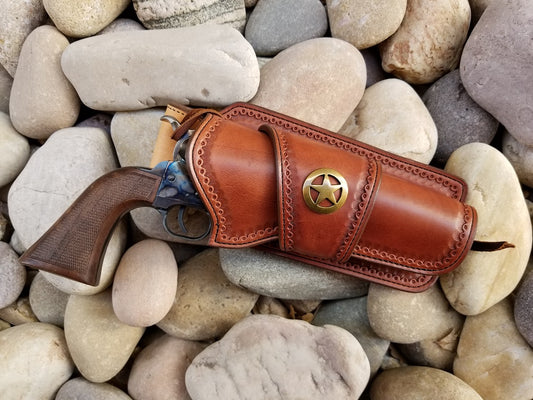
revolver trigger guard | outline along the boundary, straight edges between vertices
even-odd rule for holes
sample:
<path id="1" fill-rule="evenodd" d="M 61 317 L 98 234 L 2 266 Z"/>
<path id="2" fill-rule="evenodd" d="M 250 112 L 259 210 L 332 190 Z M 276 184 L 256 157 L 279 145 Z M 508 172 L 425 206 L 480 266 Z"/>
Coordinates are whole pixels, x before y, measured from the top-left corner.
<path id="1" fill-rule="evenodd" d="M 205 210 L 197 209 L 205 213 L 208 217 L 209 225 L 205 231 L 199 235 L 196 236 L 188 234 L 188 230 L 184 222 L 184 215 L 186 207 L 180 206 L 178 213 L 178 224 L 180 228 L 184 233 L 184 234 L 177 233 L 171 229 L 168 225 L 168 211 L 165 209 L 158 209 L 163 218 L 163 226 L 166 232 L 172 236 L 178 238 L 187 240 L 198 241 L 202 240 L 207 237 L 210 233 L 212 228 L 212 223 L 211 219 L 209 215 Z"/>

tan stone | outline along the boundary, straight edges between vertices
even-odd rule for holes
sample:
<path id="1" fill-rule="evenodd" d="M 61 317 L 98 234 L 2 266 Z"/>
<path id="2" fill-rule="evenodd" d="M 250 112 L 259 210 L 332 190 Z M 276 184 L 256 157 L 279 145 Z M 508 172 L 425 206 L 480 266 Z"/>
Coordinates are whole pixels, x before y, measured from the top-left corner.
<path id="1" fill-rule="evenodd" d="M 406 14 L 398 30 L 393 35 L 380 45 L 383 69 L 410 83 L 417 84 L 430 83 L 457 67 L 461 55 L 461 51 L 467 37 L 471 14 L 468 0 L 410 0 L 407 4 Z"/>

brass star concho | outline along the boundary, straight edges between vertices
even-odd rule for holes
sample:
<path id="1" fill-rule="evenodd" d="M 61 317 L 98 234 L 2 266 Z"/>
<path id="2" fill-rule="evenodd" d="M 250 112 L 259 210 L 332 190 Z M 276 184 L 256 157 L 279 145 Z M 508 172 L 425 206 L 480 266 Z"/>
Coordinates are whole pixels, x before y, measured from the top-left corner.
<path id="1" fill-rule="evenodd" d="M 332 213 L 342 207 L 346 200 L 348 195 L 348 186 L 346 181 L 340 173 L 330 168 L 321 168 L 310 173 L 305 180 L 302 188 L 304 200 L 307 206 L 313 211 L 317 213 L 326 214 Z"/>

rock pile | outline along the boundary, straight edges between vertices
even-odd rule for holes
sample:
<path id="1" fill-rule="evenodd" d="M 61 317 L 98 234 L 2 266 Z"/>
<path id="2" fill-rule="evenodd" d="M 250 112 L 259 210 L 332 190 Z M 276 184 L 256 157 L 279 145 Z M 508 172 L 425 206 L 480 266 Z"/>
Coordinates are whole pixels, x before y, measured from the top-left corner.
<path id="1" fill-rule="evenodd" d="M 533 273 L 528 265 L 532 244 L 531 206 L 533 125 L 533 3 L 528 0 L 397 0 L 386 2 L 342 0 L 132 0 L 28 0 L 23 3 L 0 0 L 0 169 L 0 391 L 2 399 L 357 399 L 418 399 L 527 400 L 533 397 Z M 208 249 L 174 241 L 164 230 L 156 210 L 144 208 L 134 211 L 115 227 L 105 254 L 100 284 L 96 288 L 22 266 L 17 257 L 43 234 L 93 180 L 114 169 L 132 165 L 147 167 L 166 104 L 175 102 L 193 107 L 220 108 L 239 101 L 260 105 L 415 160 L 441 167 L 465 180 L 470 188 L 465 201 L 476 208 L 479 218 L 476 240 L 512 242 L 516 247 L 492 253 L 470 252 L 462 264 L 424 293 L 406 293 L 268 254 L 256 249 Z"/>

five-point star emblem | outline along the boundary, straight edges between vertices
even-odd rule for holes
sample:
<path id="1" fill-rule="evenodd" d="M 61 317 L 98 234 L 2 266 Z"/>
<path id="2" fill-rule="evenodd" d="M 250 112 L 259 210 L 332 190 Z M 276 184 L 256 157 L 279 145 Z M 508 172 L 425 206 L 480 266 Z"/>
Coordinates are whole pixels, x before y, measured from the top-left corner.
<path id="1" fill-rule="evenodd" d="M 314 171 L 309 174 L 304 182 L 302 189 L 304 200 L 307 206 L 313 211 L 319 213 L 326 214 L 334 212 L 342 206 L 346 200 L 348 193 L 348 186 L 346 181 L 340 173 L 334 170 L 327 168 L 322 168 Z"/>

